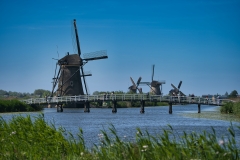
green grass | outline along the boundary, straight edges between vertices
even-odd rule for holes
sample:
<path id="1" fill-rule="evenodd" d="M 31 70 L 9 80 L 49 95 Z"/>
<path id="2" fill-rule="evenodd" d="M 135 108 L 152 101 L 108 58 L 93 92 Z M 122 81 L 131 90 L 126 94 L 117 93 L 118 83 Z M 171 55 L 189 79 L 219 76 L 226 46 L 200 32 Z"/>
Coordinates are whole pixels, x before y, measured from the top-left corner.
<path id="1" fill-rule="evenodd" d="M 234 102 L 236 103 L 231 102 L 227 102 L 222 106 L 221 107 L 219 110 L 215 111 L 206 111 L 208 112 L 203 111 L 199 114 L 200 113 L 182 113 L 180 114 L 187 117 L 198 118 L 203 118 L 219 120 L 231 121 L 240 122 L 240 102 Z"/>
<path id="2" fill-rule="evenodd" d="M 204 118 L 208 119 L 221 120 L 232 122 L 240 122 L 240 118 L 232 114 L 223 114 L 219 112 L 221 111 L 203 111 L 200 113 L 182 113 L 180 114 L 187 117 L 196 118 Z"/>
<path id="3" fill-rule="evenodd" d="M 42 107 L 41 107 L 37 105 L 31 105 L 31 106 L 22 102 L 19 101 L 15 99 L 11 99 L 13 100 L 0 100 L 0 112 L 19 112 L 34 111 L 38 111 L 42 110 Z"/>
<path id="4" fill-rule="evenodd" d="M 160 134 L 155 136 L 150 135 L 147 131 L 142 132 L 138 127 L 136 131 L 136 137 L 134 141 L 123 141 L 118 135 L 116 130 L 113 125 L 110 126 L 108 131 L 101 130 L 100 141 L 102 143 L 91 148 L 86 148 L 83 136 L 83 131 L 79 128 L 78 138 L 74 138 L 74 136 L 63 128 L 56 129 L 53 124 L 49 124 L 44 121 L 44 114 L 41 114 L 34 118 L 20 116 L 16 116 L 7 122 L 0 117 L 0 159 L 64 159 L 76 159 L 117 160 L 130 159 L 134 160 L 145 159 L 225 159 L 239 159 L 240 154 L 239 145 L 235 139 L 235 132 L 236 132 L 232 126 L 228 127 L 229 134 L 227 139 L 218 138 L 213 128 L 211 133 L 204 132 L 200 134 L 194 133 L 195 132 L 189 134 L 185 133 L 181 136 L 175 134 L 173 128 L 170 126 Z M 237 132 L 239 132 L 240 127 L 238 127 Z"/>
<path id="5" fill-rule="evenodd" d="M 240 118 L 240 102 L 234 102 L 236 103 L 230 102 L 225 103 L 223 106 L 221 106 L 220 112 L 226 114 L 232 114 Z"/>

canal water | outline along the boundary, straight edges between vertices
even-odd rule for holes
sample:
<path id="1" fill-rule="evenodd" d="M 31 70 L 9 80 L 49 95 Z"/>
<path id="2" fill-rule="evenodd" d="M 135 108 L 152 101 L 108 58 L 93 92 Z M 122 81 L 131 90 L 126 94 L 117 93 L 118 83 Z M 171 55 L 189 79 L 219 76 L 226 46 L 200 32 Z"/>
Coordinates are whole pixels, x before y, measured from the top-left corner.
<path id="1" fill-rule="evenodd" d="M 85 141 L 87 146 L 91 147 L 95 144 L 99 145 L 99 134 L 101 134 L 101 130 L 108 130 L 111 124 L 116 128 L 118 136 L 124 140 L 134 140 L 137 131 L 136 128 L 138 127 L 143 131 L 147 130 L 150 134 L 155 135 L 161 133 L 163 129 L 169 129 L 167 125 L 171 125 L 173 129 L 175 134 L 181 136 L 185 132 L 189 133 L 194 132 L 201 132 L 205 131 L 213 133 L 211 127 L 214 128 L 218 137 L 226 137 L 230 134 L 227 129 L 229 128 L 231 124 L 229 121 L 217 120 L 198 118 L 191 118 L 183 116 L 181 113 L 197 113 L 197 105 L 192 104 L 188 105 L 177 105 L 173 106 L 173 114 L 168 114 L 168 106 L 160 107 L 145 107 L 145 113 L 140 115 L 140 108 L 118 108 L 116 114 L 113 114 L 111 108 L 90 108 L 90 113 L 84 113 L 84 108 L 64 108 L 64 112 L 57 112 L 57 108 L 45 108 L 43 111 L 45 120 L 49 123 L 54 123 L 57 128 L 61 126 L 71 133 L 76 136 L 79 131 L 79 128 L 82 128 Z M 201 106 L 201 110 L 209 112 L 215 111 L 220 108 L 213 106 Z M 0 116 L 7 120 L 11 118 L 15 114 L 5 113 L 1 113 Z M 240 129 L 235 129 L 236 138 L 237 141 L 240 140 Z M 22 115 L 30 114 L 32 117 L 40 114 L 35 112 L 36 113 L 20 113 Z M 240 123 L 236 122 L 232 122 L 233 126 L 240 126 Z"/>

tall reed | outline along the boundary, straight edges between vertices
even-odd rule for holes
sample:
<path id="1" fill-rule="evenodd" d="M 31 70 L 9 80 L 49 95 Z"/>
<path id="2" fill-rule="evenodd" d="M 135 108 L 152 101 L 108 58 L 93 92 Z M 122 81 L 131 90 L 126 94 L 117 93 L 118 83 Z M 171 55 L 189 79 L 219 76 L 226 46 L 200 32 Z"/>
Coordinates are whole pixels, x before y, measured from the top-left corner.
<path id="1" fill-rule="evenodd" d="M 44 119 L 44 114 L 41 114 L 36 117 L 25 116 L 14 116 L 11 120 L 7 121 L 0 117 L 0 159 L 81 159 L 114 160 L 131 159 L 135 160 L 144 159 L 225 159 L 239 159 L 240 149 L 239 151 L 240 144 L 236 141 L 240 128 L 231 126 L 228 129 L 229 133 L 227 138 L 222 138 L 217 136 L 213 127 L 211 133 L 204 132 L 200 133 L 185 133 L 181 136 L 176 134 L 171 126 L 168 126 L 168 129 L 163 129 L 161 134 L 155 135 L 156 136 L 150 135 L 148 131 L 142 131 L 137 127 L 135 140 L 131 141 L 126 141 L 117 134 L 117 131 L 113 125 L 110 125 L 109 130 L 102 130 L 99 135 L 100 141 L 99 145 L 95 144 L 93 148 L 86 148 L 82 130 L 80 128 L 77 138 L 65 129 L 61 127 L 57 129 L 53 123 L 48 124 Z"/>

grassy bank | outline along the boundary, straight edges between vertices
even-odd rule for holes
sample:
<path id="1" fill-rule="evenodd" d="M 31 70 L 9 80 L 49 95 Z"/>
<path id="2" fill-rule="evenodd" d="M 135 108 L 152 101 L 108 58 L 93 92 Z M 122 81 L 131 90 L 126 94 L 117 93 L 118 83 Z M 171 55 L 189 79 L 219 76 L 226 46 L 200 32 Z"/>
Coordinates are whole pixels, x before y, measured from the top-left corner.
<path id="1" fill-rule="evenodd" d="M 185 133 L 181 138 L 177 135 L 174 134 L 174 130 L 169 125 L 169 129 L 163 131 L 163 133 L 156 136 L 151 136 L 147 131 L 143 132 L 139 129 L 136 130 L 136 139 L 132 142 L 128 142 L 122 141 L 115 130 L 114 126 L 110 126 L 108 134 L 104 130 L 99 136 L 101 144 L 100 146 L 96 146 L 90 149 L 86 149 L 83 137 L 83 131 L 79 129 L 78 139 L 75 139 L 71 133 L 67 133 L 64 128 L 55 129 L 54 125 L 48 124 L 44 121 L 44 115 L 42 114 L 32 120 L 30 116 L 24 117 L 20 116 L 14 117 L 9 121 L 7 122 L 0 118 L 0 139 L 1 143 L 0 148 L 0 159 L 92 159 L 105 160 L 110 159 L 114 160 L 119 159 L 131 159 L 135 160 L 142 159 L 238 159 L 240 151 L 236 146 L 235 133 L 233 127 L 229 127 L 229 132 L 228 139 L 218 139 L 213 128 L 213 133 L 208 133 L 204 132 L 200 134 L 193 133 L 189 134 Z M 65 138 L 66 133 L 69 137 Z"/>
<path id="2" fill-rule="evenodd" d="M 199 114 L 200 113 L 182 113 L 180 114 L 187 117 L 198 118 L 203 118 L 219 120 L 231 121 L 240 122 L 240 102 L 234 102 L 236 103 L 231 102 L 227 102 L 217 110 L 215 111 L 203 111 Z"/>
<path id="3" fill-rule="evenodd" d="M 0 100 L 0 112 L 19 112 L 34 111 L 39 111 L 43 109 L 37 105 L 31 105 L 31 106 L 17 100 L 13 99 L 11 100 Z"/>
<path id="4" fill-rule="evenodd" d="M 231 114 L 236 116 L 240 118 L 240 102 L 234 102 L 236 103 L 230 102 L 225 103 L 222 107 L 221 106 L 220 112 L 224 114 Z"/>

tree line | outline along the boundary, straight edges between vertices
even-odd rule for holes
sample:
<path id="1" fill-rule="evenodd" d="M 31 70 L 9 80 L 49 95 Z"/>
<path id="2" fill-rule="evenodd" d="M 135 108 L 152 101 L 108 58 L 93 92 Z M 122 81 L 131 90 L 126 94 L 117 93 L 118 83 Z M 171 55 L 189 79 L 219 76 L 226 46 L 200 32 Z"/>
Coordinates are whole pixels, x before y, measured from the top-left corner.
<path id="1" fill-rule="evenodd" d="M 51 91 L 42 89 L 36 89 L 33 93 L 19 92 L 11 91 L 7 91 L 0 89 L 0 98 L 32 98 L 43 98 L 47 96 L 51 96 Z M 133 94 L 133 92 L 129 91 L 130 92 L 116 91 L 94 91 L 92 95 L 96 95 L 113 94 Z M 229 98 L 234 98 L 238 97 L 238 92 L 235 90 L 233 90 L 229 95 L 227 91 L 224 95 Z"/>
<path id="2" fill-rule="evenodd" d="M 1 99 L 6 98 L 42 98 L 46 96 L 50 96 L 51 94 L 52 93 L 48 90 L 40 89 L 36 89 L 33 93 L 19 92 L 7 91 L 0 89 L 0 98 L 3 98 Z"/>

